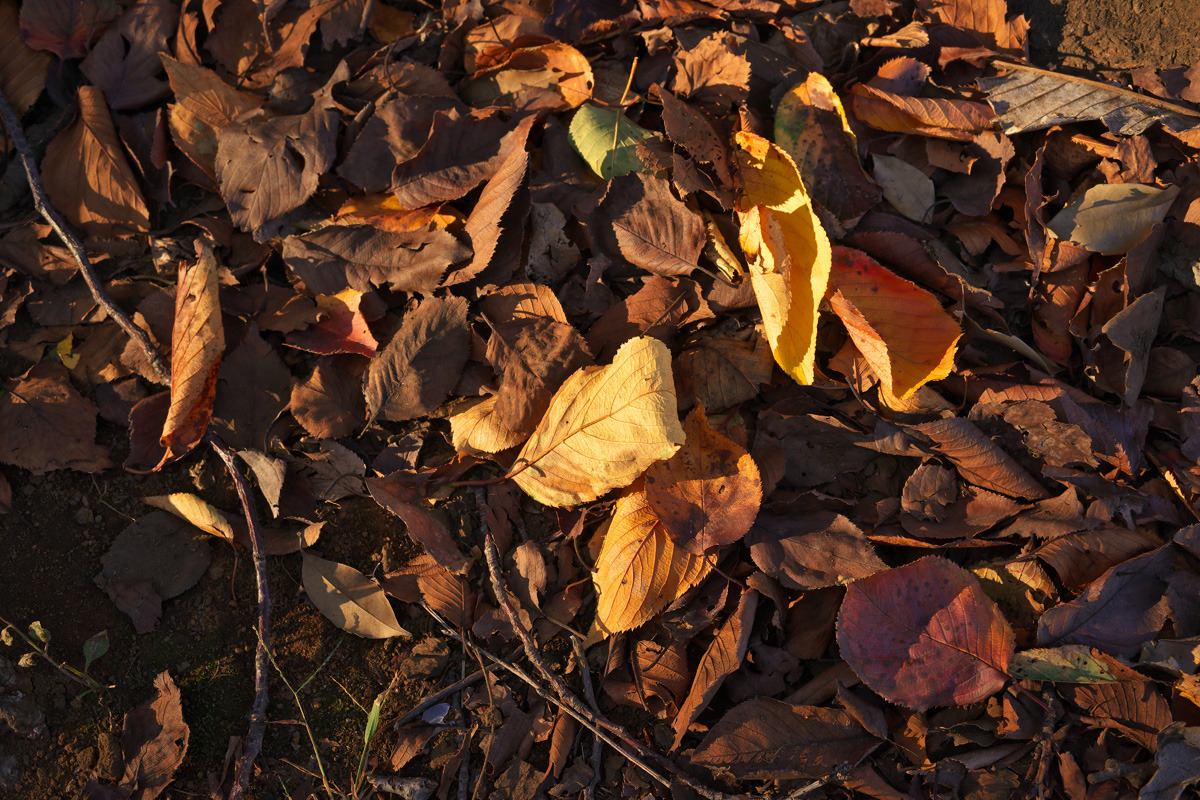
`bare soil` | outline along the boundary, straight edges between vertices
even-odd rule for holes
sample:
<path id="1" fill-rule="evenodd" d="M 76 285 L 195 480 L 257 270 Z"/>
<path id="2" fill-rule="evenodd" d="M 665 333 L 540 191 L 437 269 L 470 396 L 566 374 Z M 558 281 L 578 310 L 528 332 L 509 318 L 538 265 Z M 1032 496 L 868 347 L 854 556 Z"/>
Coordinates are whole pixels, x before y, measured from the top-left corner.
<path id="1" fill-rule="evenodd" d="M 219 507 L 238 508 L 232 487 L 213 455 L 206 453 L 164 474 L 138 475 L 112 469 L 95 476 L 62 471 L 39 477 L 15 468 L 3 468 L 13 488 L 14 512 L 0 517 L 0 533 L 5 561 L 0 588 L 0 614 L 20 625 L 39 619 L 53 636 L 51 651 L 59 659 L 81 667 L 81 644 L 94 634 L 107 629 L 111 651 L 92 666 L 93 676 L 116 687 L 97 697 L 77 698 L 81 690 L 43 662 L 21 672 L 21 688 L 44 710 L 48 733 L 33 740 L 0 731 L 0 796 L 33 800 L 74 797 L 93 768 L 108 779 L 120 778 L 120 764 L 111 756 L 124 713 L 153 696 L 153 677 L 168 669 L 182 690 L 185 717 L 192 729 L 188 757 L 164 798 L 208 796 L 210 781 L 222 774 L 231 738 L 244 735 L 252 696 L 255 600 L 251 564 L 216 542 L 211 566 L 199 585 L 165 604 L 158 631 L 140 636 L 93 581 L 105 552 L 120 531 L 145 509 L 141 497 L 179 491 L 198 491 Z M 295 686 L 317 672 L 302 693 L 332 781 L 347 786 L 357 760 L 367 708 L 414 643 L 433 628 L 424 616 L 414 612 L 400 622 L 416 634 L 412 641 L 377 643 L 342 634 L 301 597 L 298 555 L 271 559 L 270 582 L 274 603 L 273 645 L 280 667 Z M 1031 51 L 1036 62 L 1049 67 L 1109 74 L 1142 66 L 1162 67 L 1200 62 L 1200 4 L 1192 0 L 1010 0 L 1010 9 L 1031 18 Z M 353 498 L 327 513 L 329 523 L 320 543 L 328 556 L 368 573 L 385 558 L 399 564 L 413 552 L 398 523 L 369 500 Z M 269 727 L 259 768 L 280 780 L 259 783 L 259 798 L 285 796 L 313 769 L 311 749 L 291 698 L 274 675 Z M 390 700 L 371 755 L 385 759 L 393 744 L 386 720 L 397 718 L 444 682 L 416 679 L 401 684 Z M 101 423 L 100 438 L 119 465 L 125 456 L 126 431 Z M 6 358 L 0 365 L 0 377 L 16 376 L 28 366 Z M 5 787 L 6 761 L 17 770 L 15 783 Z M 18 643 L 0 654 L 15 661 L 22 649 Z"/>

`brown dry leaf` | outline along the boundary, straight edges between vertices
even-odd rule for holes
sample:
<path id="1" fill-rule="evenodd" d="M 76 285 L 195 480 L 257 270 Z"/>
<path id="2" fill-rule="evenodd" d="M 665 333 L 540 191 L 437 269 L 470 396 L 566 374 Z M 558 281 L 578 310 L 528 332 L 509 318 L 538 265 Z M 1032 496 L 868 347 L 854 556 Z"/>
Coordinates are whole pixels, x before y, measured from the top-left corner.
<path id="1" fill-rule="evenodd" d="M 1152 227 L 1163 220 L 1180 190 L 1178 186 L 1159 187 L 1134 183 L 1094 185 L 1076 197 L 1047 223 L 1046 227 L 1058 237 L 1093 252 L 1109 255 L 1125 253 L 1148 236 Z"/>
<path id="2" fill-rule="evenodd" d="M 179 62 L 164 54 L 160 54 L 176 101 L 169 106 L 169 122 L 175 145 L 211 178 L 216 179 L 215 161 L 218 147 L 218 133 L 235 118 L 262 107 L 262 101 L 252 95 L 237 90 L 222 81 L 214 72 L 201 66 Z"/>
<path id="3" fill-rule="evenodd" d="M 154 700 L 139 706 L 125 716 L 121 740 L 121 747 L 125 768 L 119 787 L 130 792 L 128 800 L 153 800 L 170 784 L 177 769 L 182 763 L 187 751 L 190 735 L 190 730 L 183 717 L 180 691 L 167 671 L 163 671 L 155 679 L 154 684 L 158 693 Z"/>
<path id="4" fill-rule="evenodd" d="M 337 364 L 319 363 L 308 378 L 293 385 L 288 408 L 302 427 L 312 435 L 319 438 L 338 438 L 349 434 L 365 422 L 366 414 L 361 379 L 338 368 Z"/>
<path id="5" fill-rule="evenodd" d="M 405 316 L 402 325 L 386 348 L 371 362 L 364 382 L 369 424 L 378 419 L 395 421 L 417 418 L 430 413 L 442 403 L 456 383 L 466 361 L 468 351 L 467 302 L 459 297 L 431 297 Z"/>
<path id="6" fill-rule="evenodd" d="M 452 444 L 458 453 L 487 454 L 497 453 L 520 444 L 527 438 L 525 434 L 515 432 L 504 426 L 496 412 L 497 399 L 495 395 L 485 398 L 473 398 L 458 406 L 450 418 Z"/>
<path id="7" fill-rule="evenodd" d="M 685 278 L 672 279 L 657 275 L 650 275 L 636 292 L 610 308 L 587 331 L 587 341 L 591 352 L 599 358 L 608 357 L 627 341 L 638 336 L 652 336 L 669 344 L 684 324 L 701 320 L 712 316 L 700 294 L 700 287 L 695 281 Z"/>
<path id="8" fill-rule="evenodd" d="M 29 47 L 52 52 L 60 59 L 79 59 L 85 56 L 91 43 L 120 12 L 120 6 L 113 0 L 26 0 L 21 4 L 20 19 L 20 35 Z"/>
<path id="9" fill-rule="evenodd" d="M 571 45 L 559 41 L 527 47 L 506 47 L 498 52 L 494 50 L 488 53 L 488 67 L 476 73 L 460 90 L 464 99 L 474 107 L 493 106 L 510 108 L 520 112 L 539 111 L 553 113 L 572 109 L 591 98 L 594 81 L 591 66 L 586 57 Z M 485 30 L 482 25 L 476 31 Z"/>
<path id="10" fill-rule="evenodd" d="M 464 227 L 470 239 L 473 255 L 469 264 L 446 277 L 446 286 L 472 279 L 485 287 L 506 283 L 520 267 L 526 217 L 529 213 L 530 201 L 526 183 L 530 159 L 525 139 L 515 138 L 523 133 L 528 137 L 529 126 L 525 125 L 514 131 L 508 144 L 511 148 L 486 183 Z"/>
<path id="11" fill-rule="evenodd" d="M 736 609 L 717 631 L 695 670 L 695 676 L 689 692 L 672 724 L 675 734 L 672 750 L 678 749 L 688 728 L 704 710 L 722 684 L 725 678 L 740 667 L 745 656 L 758 602 L 758 593 L 752 590 L 744 590 L 741 595 Z"/>
<path id="12" fill-rule="evenodd" d="M 963 333 L 959 325 L 944 309 L 935 296 L 883 267 L 864 253 L 849 248 L 834 247 L 830 283 L 830 305 L 846 327 L 855 345 L 883 382 L 890 395 L 900 399 L 908 398 L 924 384 L 947 377 L 953 368 L 957 342 Z"/>
<path id="13" fill-rule="evenodd" d="M 180 264 L 176 293 L 174 325 L 172 335 L 170 407 L 160 440 L 165 452 L 156 469 L 181 458 L 199 443 L 206 431 L 211 418 L 224 344 L 224 333 L 218 295 L 217 262 L 210 248 L 204 245 L 194 262 Z"/>
<path id="14" fill-rule="evenodd" d="M 100 89 L 84 85 L 79 91 L 79 116 L 51 142 L 42 161 L 42 173 L 47 193 L 57 209 L 89 236 L 100 238 L 128 236 L 150 230 L 149 211 L 135 175 L 130 166 Z"/>
<path id="15" fill-rule="evenodd" d="M 828 238 L 815 214 L 796 165 L 787 154 L 766 139 L 741 131 L 736 138 L 735 160 L 743 185 L 740 244 L 750 263 L 750 277 L 762 315 L 766 335 L 777 362 L 796 382 L 806 385 L 813 382 L 818 307 L 825 294 L 830 272 L 831 254 Z"/>
<path id="16" fill-rule="evenodd" d="M 665 609 L 691 587 L 699 583 L 712 569 L 711 559 L 690 554 L 674 545 L 649 506 L 645 493 L 636 485 L 616 501 L 608 528 L 605 532 L 593 579 L 599 595 L 595 621 L 589 638 L 593 640 L 638 627 Z"/>
<path id="17" fill-rule="evenodd" d="M 407 637 L 411 635 L 399 625 L 391 605 L 379 584 L 351 567 L 314 556 L 307 550 L 303 552 L 302 580 L 307 596 L 327 618 L 341 629 L 365 638 L 383 639 L 399 636 Z"/>
<path id="18" fill-rule="evenodd" d="M 292 386 L 291 374 L 280 355 L 259 333 L 256 325 L 252 323 L 241 342 L 222 360 L 213 407 L 212 427 L 227 445 L 238 450 L 252 448 L 265 450 L 269 429 L 288 404 Z"/>
<path id="19" fill-rule="evenodd" d="M 97 407 L 72 388 L 66 367 L 56 361 L 46 361 L 33 366 L 21 378 L 4 383 L 0 395 L 0 461 L 29 470 L 38 475 L 57 469 L 74 469 L 85 472 L 94 472 L 111 466 L 107 449 L 95 443 Z"/>
<path id="20" fill-rule="evenodd" d="M 754 563 L 767 574 L 786 587 L 805 591 L 837 585 L 844 585 L 888 569 L 862 531 L 844 516 L 830 512 L 822 512 L 803 517 L 761 514 L 746 538 Z"/>
<path id="21" fill-rule="evenodd" d="M 1041 499 L 1049 497 L 1049 493 L 1022 467 L 1010 456 L 1002 450 L 971 421 L 956 417 L 913 426 L 913 428 L 931 438 L 935 448 L 954 464 L 964 479 L 976 485 L 1011 497 Z"/>
<path id="22" fill-rule="evenodd" d="M 1 0 L 0 5 L 0 89 L 11 101 L 19 118 L 36 102 L 44 88 L 47 70 L 52 60 L 49 54 L 32 48 L 21 39 L 18 29 L 18 0 Z"/>
<path id="23" fill-rule="evenodd" d="M 609 490 L 629 485 L 653 462 L 672 456 L 684 442 L 684 433 L 678 421 L 676 397 L 671 376 L 670 353 L 658 339 L 639 337 L 622 346 L 609 366 L 582 368 L 566 380 L 555 394 L 543 418 L 522 450 L 509 474 L 526 493 L 547 506 L 570 506 L 596 499 Z"/>
<path id="24" fill-rule="evenodd" d="M 425 500 L 401 481 L 391 480 L 386 477 L 368 478 L 366 482 L 372 496 L 378 504 L 400 518 L 405 524 L 408 537 L 422 546 L 428 554 L 443 568 L 457 574 L 465 574 L 472 561 L 461 552 L 454 536 L 438 511 L 427 507 Z"/>
<path id="25" fill-rule="evenodd" d="M 177 28 L 179 7 L 169 0 L 141 0 L 129 8 L 116 23 L 107 29 L 79 67 L 92 83 L 102 89 L 111 108 L 116 111 L 128 111 L 160 101 L 170 94 L 168 83 L 159 77 L 164 67 L 158 53 L 167 50 L 167 41 Z"/>
<path id="26" fill-rule="evenodd" d="M 691 761 L 717 771 L 726 771 L 738 778 L 779 779 L 826 777 L 844 763 L 855 764 L 879 744 L 879 740 L 868 732 L 849 713 L 839 710 L 786 703 L 760 696 L 740 704 L 724 715 L 693 753 Z"/>
<path id="27" fill-rule="evenodd" d="M 686 274 L 697 268 L 697 261 L 706 241 L 703 218 L 672 194 L 669 181 L 638 172 L 612 179 L 600 208 L 610 219 L 617 244 L 622 255 L 631 263 L 652 273 L 667 276 Z"/>
<path id="28" fill-rule="evenodd" d="M 767 342 L 754 331 L 749 331 L 749 338 L 727 338 L 705 335 L 680 354 L 675 363 L 678 395 L 683 403 L 694 398 L 710 410 L 722 411 L 754 398 L 763 385 L 769 382 L 774 365 L 774 360 Z"/>
<path id="29" fill-rule="evenodd" d="M 175 493 L 167 495 L 143 497 L 143 501 L 147 504 L 164 510 L 186 521 L 203 531 L 223 539 L 232 544 L 235 537 L 235 530 L 228 515 L 194 494 L 188 493 Z"/>
<path id="30" fill-rule="evenodd" d="M 711 548 L 736 542 L 744 536 L 755 520 L 762 498 L 762 485 L 757 466 L 745 449 L 713 430 L 709 424 L 702 405 L 698 405 L 684 421 L 685 444 L 668 460 L 652 464 L 645 474 L 645 490 L 648 504 L 676 545 L 696 555 L 701 555 Z"/>
<path id="31" fill-rule="evenodd" d="M 854 116 L 862 122 L 878 130 L 921 135 L 961 141 L 972 141 L 978 134 L 991 129 L 994 114 L 987 104 L 967 100 L 915 97 L 889 92 L 868 83 L 860 83 L 853 86 L 850 91 Z"/>

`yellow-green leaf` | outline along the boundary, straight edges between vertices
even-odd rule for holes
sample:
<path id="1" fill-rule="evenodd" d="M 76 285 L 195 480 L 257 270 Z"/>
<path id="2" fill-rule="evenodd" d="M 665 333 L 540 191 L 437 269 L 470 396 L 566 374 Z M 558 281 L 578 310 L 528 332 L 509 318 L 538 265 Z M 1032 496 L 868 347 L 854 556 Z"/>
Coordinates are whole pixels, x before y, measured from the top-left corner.
<path id="1" fill-rule="evenodd" d="M 684 432 L 679 422 L 669 349 L 659 340 L 640 336 L 623 344 L 609 366 L 582 368 L 565 381 L 553 397 L 544 416 L 521 451 L 510 475 L 525 492 L 544 505 L 562 507 L 590 501 L 611 490 L 629 485 L 653 462 L 671 457 L 684 442 Z"/>
<path id="2" fill-rule="evenodd" d="M 575 113 L 568 131 L 570 142 L 597 175 L 606 180 L 633 172 L 649 172 L 637 153 L 637 143 L 644 140 L 662 138 L 660 134 L 642 128 L 617 111 L 584 104 Z"/>
<path id="3" fill-rule="evenodd" d="M 795 162 L 781 149 L 760 136 L 740 131 L 736 137 L 735 157 L 742 184 L 740 242 L 748 262 L 752 286 L 764 320 L 764 328 L 775 359 L 788 375 L 803 385 L 813 382 L 818 306 L 827 288 L 831 262 L 829 239 L 817 218 Z"/>

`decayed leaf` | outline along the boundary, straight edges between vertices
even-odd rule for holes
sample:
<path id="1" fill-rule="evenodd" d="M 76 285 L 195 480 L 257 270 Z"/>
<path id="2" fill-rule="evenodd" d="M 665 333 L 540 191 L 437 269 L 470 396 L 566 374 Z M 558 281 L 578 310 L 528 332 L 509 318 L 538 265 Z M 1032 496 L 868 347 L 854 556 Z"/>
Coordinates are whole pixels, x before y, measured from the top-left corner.
<path id="1" fill-rule="evenodd" d="M 961 328 L 932 294 L 883 267 L 863 252 L 836 246 L 833 250 L 833 267 L 830 278 L 830 305 L 846 327 L 855 345 L 894 397 L 907 398 L 925 383 L 946 378 L 953 368 L 956 345 L 962 334 Z"/>
<path id="2" fill-rule="evenodd" d="M 303 555 L 302 580 L 307 596 L 327 618 L 341 629 L 365 638 L 383 639 L 398 636 L 410 637 L 409 632 L 400 627 L 390 603 L 379 584 L 351 567 L 317 557 L 304 550 Z"/>
<path id="3" fill-rule="evenodd" d="M 371 363 L 364 381 L 369 423 L 378 418 L 395 421 L 415 418 L 428 414 L 439 406 L 456 383 L 465 363 L 468 351 L 467 303 L 461 297 L 429 298 L 416 309 L 405 316 L 402 326 L 385 349 Z"/>
<path id="4" fill-rule="evenodd" d="M 838 618 L 837 640 L 843 657 L 869 687 L 890 701 L 921 711 L 940 705 L 958 705 L 978 702 L 1000 690 L 1006 682 L 1008 665 L 1014 649 L 1014 633 L 995 604 L 983 592 L 973 575 L 944 558 L 930 556 L 850 584 Z"/>
<path id="5" fill-rule="evenodd" d="M 703 556 L 692 555 L 674 545 L 649 506 L 645 493 L 636 485 L 619 498 L 613 508 L 612 518 L 605 533 L 593 579 L 599 593 L 594 632 L 608 636 L 638 627 L 662 611 L 687 590 L 701 581 L 711 569 L 711 560 Z"/>
<path id="6" fill-rule="evenodd" d="M 971 421 L 960 417 L 955 417 L 912 426 L 933 440 L 935 448 L 950 460 L 965 479 L 976 485 L 1008 496 L 1041 499 L 1049 497 L 1049 493 L 1022 467 L 1010 456 L 1002 450 Z"/>
<path id="7" fill-rule="evenodd" d="M 1192 129 L 1200 124 L 1200 115 L 1193 109 L 1127 90 L 1120 87 L 1065 74 L 1049 72 L 1024 65 L 1005 63 L 1014 69 L 1006 75 L 979 79 L 980 86 L 987 92 L 987 100 L 998 113 L 997 120 L 1008 135 L 1087 120 L 1102 120 L 1112 132 L 1124 136 L 1139 134 L 1160 120 L 1171 131 Z"/>
<path id="8" fill-rule="evenodd" d="M 824 512 L 807 516 L 760 515 L 746 539 L 754 562 L 767 574 L 789 587 L 804 591 L 837 585 L 844 585 L 887 569 L 887 565 L 878 557 L 873 546 L 860 529 L 844 516 Z"/>
<path id="9" fill-rule="evenodd" d="M 256 448 L 265 449 L 270 427 L 288 404 L 293 379 L 283 360 L 272 346 L 260 336 L 256 325 L 251 324 L 241 342 L 222 360 L 213 407 L 212 427 L 227 445 L 236 449 Z"/>
<path id="10" fill-rule="evenodd" d="M 525 186 L 530 160 L 526 147 L 529 125 L 518 127 L 509 137 L 509 150 L 486 183 L 473 210 L 465 223 L 465 232 L 470 238 L 473 254 L 471 262 L 463 268 L 447 276 L 446 284 L 452 284 L 472 279 L 487 286 L 506 283 L 519 268 L 526 216 L 531 204 Z"/>
<path id="11" fill-rule="evenodd" d="M 1086 190 L 1074 199 L 1047 223 L 1046 227 L 1058 237 L 1097 253 L 1108 255 L 1125 253 L 1149 234 L 1151 228 L 1164 219 L 1180 188 L 1174 185 L 1163 188 L 1133 183 L 1096 185 Z"/>
<path id="12" fill-rule="evenodd" d="M 93 39 L 102 33 L 105 26 L 120 13 L 120 6 L 113 0 L 27 0 L 21 4 L 20 21 L 21 36 L 29 47 L 50 51 L 61 59 L 77 59 L 85 56 Z"/>
<path id="13" fill-rule="evenodd" d="M 107 449 L 95 444 L 97 408 L 91 401 L 84 398 L 72 387 L 66 366 L 54 361 L 46 361 L 33 366 L 18 380 L 8 382 L 0 386 L 0 461 L 29 470 L 38 475 L 57 469 L 75 469 L 85 472 L 92 472 L 111 466 Z"/>
<path id="14" fill-rule="evenodd" d="M 236 117 L 262 107 L 262 102 L 254 96 L 237 90 L 222 81 L 214 72 L 201 66 L 179 62 L 164 54 L 160 54 L 176 101 L 169 106 L 169 122 L 174 142 L 184 154 L 212 178 L 216 178 L 215 162 L 218 146 L 218 133 Z"/>
<path id="15" fill-rule="evenodd" d="M 849 127 L 842 104 L 827 78 L 817 72 L 811 72 L 805 81 L 791 88 L 780 101 L 776 111 L 774 131 L 777 144 L 793 158 L 814 200 L 830 210 L 845 223 L 857 220 L 880 200 L 880 191 L 866 174 L 858 157 L 855 138 Z"/>
<path id="16" fill-rule="evenodd" d="M 1150 781 L 1143 786 L 1139 795 L 1139 800 L 1177 800 L 1182 797 L 1185 790 L 1200 781 L 1200 728 L 1187 726 L 1181 721 L 1172 724 L 1158 734 L 1155 762 L 1157 769 Z"/>
<path id="17" fill-rule="evenodd" d="M 493 454 L 518 445 L 527 438 L 525 434 L 515 432 L 505 427 L 496 413 L 497 397 L 492 396 L 485 398 L 478 398 L 467 401 L 450 416 L 451 434 L 452 443 L 456 451 L 462 453 Z"/>
<path id="18" fill-rule="evenodd" d="M 625 115 L 618 111 L 585 104 L 576 111 L 569 127 L 569 136 L 572 145 L 597 175 L 606 180 L 633 172 L 646 172 L 647 168 L 637 153 L 637 144 L 642 141 L 661 139 L 661 134 L 644 129 L 630 121 Z"/>
<path id="19" fill-rule="evenodd" d="M 1098 683 L 1145 678 L 1109 656 L 1085 645 L 1065 645 L 1060 647 L 1031 649 L 1014 654 L 1009 666 L 1009 674 L 1015 679 L 1070 683 Z"/>
<path id="20" fill-rule="evenodd" d="M 692 755 L 692 761 L 713 770 L 727 771 L 741 779 L 784 779 L 825 777 L 844 762 L 855 764 L 880 742 L 845 711 L 786 703 L 761 696 L 742 703 L 726 714 L 712 729 Z"/>
<path id="21" fill-rule="evenodd" d="M 518 485 L 540 503 L 553 506 L 568 506 L 592 500 L 612 489 L 627 486 L 653 462 L 673 456 L 685 439 L 678 418 L 668 349 L 657 339 L 638 337 L 622 346 L 609 366 L 582 368 L 565 381 L 552 398 L 547 412 L 520 453 L 510 474 Z"/>
<path id="22" fill-rule="evenodd" d="M 175 493 L 168 495 L 143 497 L 143 502 L 164 510 L 188 522 L 199 529 L 232 543 L 235 536 L 234 528 L 225 512 L 221 511 L 194 494 L 188 493 Z"/>
<path id="23" fill-rule="evenodd" d="M 89 235 L 104 238 L 129 235 L 150 230 L 149 212 L 136 177 L 129 164 L 100 89 L 84 85 L 79 91 L 79 114 L 76 120 L 50 143 L 41 165 L 46 190 L 57 209 Z"/>
<path id="24" fill-rule="evenodd" d="M 14 0 L 1 0 L 0 5 L 0 88 L 12 103 L 20 118 L 37 100 L 45 86 L 46 72 L 52 60 L 50 54 L 33 49 L 22 40 L 18 30 L 18 3 Z"/>
<path id="25" fill-rule="evenodd" d="M 689 552 L 700 555 L 711 548 L 736 542 L 749 530 L 758 512 L 762 497 L 762 485 L 758 469 L 750 455 L 740 446 L 713 430 L 709 425 L 702 405 L 698 405 L 687 417 L 683 425 L 685 444 L 668 460 L 652 464 L 645 474 L 645 490 L 648 503 L 675 544 Z"/>
<path id="26" fill-rule="evenodd" d="M 762 316 L 765 330 L 777 363 L 797 382 L 807 385 L 813 381 L 818 306 L 824 296 L 829 278 L 831 258 L 828 239 L 814 212 L 798 170 L 788 155 L 767 140 L 744 131 L 736 136 L 735 160 L 742 180 L 744 209 L 741 215 L 741 246 L 750 262 L 750 277 Z"/>
<path id="27" fill-rule="evenodd" d="M 561 42 L 552 42 L 529 47 L 506 47 L 498 62 L 493 50 L 488 68 L 477 73 L 461 89 L 462 96 L 474 106 L 494 105 L 511 107 L 523 111 L 563 111 L 579 106 L 591 97 L 594 80 L 591 67 L 585 56 L 572 46 Z"/>
<path id="28" fill-rule="evenodd" d="M 752 590 L 745 590 L 740 597 L 737 608 L 717 631 L 695 670 L 695 676 L 688 695 L 681 705 L 673 723 L 675 737 L 671 749 L 678 749 L 689 727 L 706 707 L 721 686 L 725 678 L 740 667 L 745 656 L 758 600 L 758 593 Z"/>
<path id="29" fill-rule="evenodd" d="M 774 360 L 766 340 L 751 330 L 749 341 L 734 338 L 704 337 L 680 354 L 676 361 L 677 387 L 682 402 L 694 397 L 710 410 L 721 411 L 756 397 L 761 386 L 769 382 L 774 364 Z"/>
<path id="30" fill-rule="evenodd" d="M 170 407 L 160 440 L 165 452 L 156 469 L 177 460 L 190 451 L 203 437 L 210 421 L 224 345 L 224 335 L 218 295 L 217 263 L 210 248 L 204 246 L 195 262 L 181 264 L 177 283 L 174 324 L 172 336 Z"/>
<path id="31" fill-rule="evenodd" d="M 706 242 L 703 218 L 671 193 L 670 182 L 660 178 L 635 173 L 613 179 L 601 207 L 611 219 L 614 234 L 621 253 L 629 262 L 652 273 L 667 276 L 688 273 L 697 268 L 697 260 Z"/>
<path id="32" fill-rule="evenodd" d="M 177 28 L 179 12 L 178 6 L 168 0 L 140 0 L 123 14 L 117 22 L 106 30 L 82 64 L 81 69 L 93 84 L 101 88 L 112 109 L 118 111 L 131 110 L 161 100 L 170 93 L 167 82 L 159 78 L 163 68 L 158 53 L 167 49 L 167 41 Z"/>
<path id="33" fill-rule="evenodd" d="M 121 739 L 121 746 L 125 769 L 120 784 L 121 788 L 130 792 L 129 800 L 152 800 L 160 794 L 172 780 L 176 770 L 182 763 L 187 752 L 190 730 L 183 717 L 180 691 L 167 671 L 162 671 L 153 682 L 158 693 L 155 698 L 126 714 Z"/>

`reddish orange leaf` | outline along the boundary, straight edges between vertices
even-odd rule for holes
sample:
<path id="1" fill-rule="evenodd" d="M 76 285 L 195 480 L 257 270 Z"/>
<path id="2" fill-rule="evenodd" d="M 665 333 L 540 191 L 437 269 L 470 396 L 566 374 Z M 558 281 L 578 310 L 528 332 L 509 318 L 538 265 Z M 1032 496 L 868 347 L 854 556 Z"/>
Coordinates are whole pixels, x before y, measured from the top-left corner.
<path id="1" fill-rule="evenodd" d="M 713 430 L 705 417 L 703 406 L 697 405 L 684 422 L 685 443 L 670 459 L 652 464 L 645 475 L 647 501 L 664 528 L 678 546 L 698 556 L 710 548 L 735 542 L 742 538 L 754 522 L 762 499 L 762 486 L 757 466 L 746 450 Z"/>
<path id="2" fill-rule="evenodd" d="M 368 326 L 361 307 L 364 294 L 350 287 L 334 295 L 318 295 L 316 299 L 321 315 L 317 322 L 304 330 L 290 333 L 287 337 L 288 344 L 299 349 L 318 354 L 355 353 L 369 357 L 374 356 L 379 346 Z"/>
<path id="3" fill-rule="evenodd" d="M 952 371 L 957 342 L 961 335 L 960 327 L 932 294 L 890 271 L 860 251 L 835 246 L 830 284 L 832 292 L 829 298 L 832 309 L 846 326 L 852 340 L 892 394 L 899 398 L 906 398 L 927 382 L 944 378 Z"/>
<path id="4" fill-rule="evenodd" d="M 217 264 L 211 250 L 204 246 L 195 262 L 181 264 L 178 278 L 171 355 L 172 377 L 170 406 L 160 441 L 166 451 L 156 469 L 177 460 L 190 451 L 203 437 L 211 418 L 221 358 L 224 348 L 224 334 L 218 297 Z"/>
<path id="5" fill-rule="evenodd" d="M 975 576 L 944 558 L 932 556 L 868 577 L 849 585 L 838 619 L 837 639 L 843 658 L 869 687 L 890 701 L 921 711 L 937 706 L 967 704 L 983 700 L 1001 689 L 1007 681 L 1007 667 L 1015 647 L 1014 633 L 995 603 L 984 593 Z"/>

